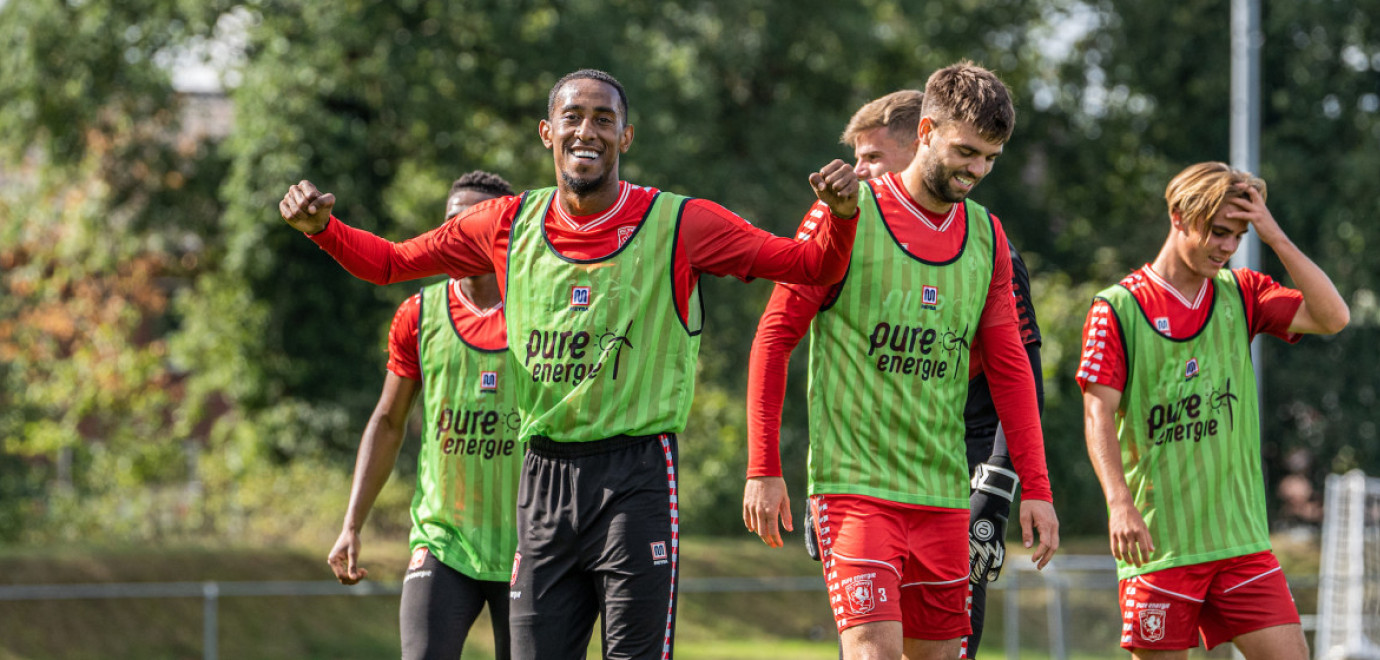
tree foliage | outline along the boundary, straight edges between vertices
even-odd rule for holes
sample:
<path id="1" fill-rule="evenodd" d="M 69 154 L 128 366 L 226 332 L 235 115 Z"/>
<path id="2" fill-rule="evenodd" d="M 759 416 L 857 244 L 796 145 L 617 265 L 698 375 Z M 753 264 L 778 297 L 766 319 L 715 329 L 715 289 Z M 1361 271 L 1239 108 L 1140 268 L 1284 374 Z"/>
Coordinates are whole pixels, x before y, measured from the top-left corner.
<path id="1" fill-rule="evenodd" d="M 1125 1 L 863 0 L 845 7 L 823 0 L 594 1 L 290 0 L 89 0 L 0 4 L 0 284 L 0 539 L 213 532 L 283 538 L 308 525 L 333 527 L 344 502 L 353 448 L 381 384 L 386 327 L 396 304 L 420 284 L 377 287 L 358 281 L 277 219 L 276 205 L 287 185 L 306 178 L 338 196 L 337 214 L 351 224 L 398 240 L 438 224 L 448 182 L 471 168 L 499 172 L 520 188 L 552 185 L 552 165 L 535 134 L 552 83 L 580 66 L 607 69 L 627 86 L 636 138 L 620 173 L 635 183 L 712 199 L 780 235 L 791 232 L 813 199 L 805 177 L 830 159 L 851 157 L 836 138 L 858 104 L 901 87 L 919 88 L 933 69 L 967 57 L 997 70 L 1016 95 L 1018 129 L 978 198 L 999 216 L 1031 267 L 1045 342 L 1047 452 L 1060 513 L 1071 532 L 1098 529 L 1104 517 L 1099 490 L 1083 452 L 1080 394 L 1072 380 L 1082 319 L 1092 293 L 1152 257 L 1165 234 L 1162 187 L 1185 164 L 1227 157 L 1229 53 L 1227 6 L 1202 0 L 1166 6 Z M 1379 202 L 1368 192 L 1380 159 L 1378 1 L 1268 3 L 1264 17 L 1262 173 L 1270 183 L 1270 206 L 1292 239 L 1326 268 L 1353 306 L 1354 327 L 1336 338 L 1266 343 L 1266 437 L 1272 469 L 1288 448 L 1308 447 L 1320 472 L 1356 465 L 1380 471 L 1370 410 L 1375 398 L 1376 272 L 1364 257 Z M 748 348 L 770 284 L 705 279 L 707 319 L 692 426 L 681 440 L 689 529 L 728 532 L 739 528 L 745 430 L 743 406 Z M 244 50 L 229 72 L 233 130 L 222 139 L 183 125 L 189 96 L 172 89 L 170 63 L 228 35 Z M 794 361 L 782 435 L 784 466 L 799 509 L 807 434 L 802 357 Z M 407 499 L 399 494 L 375 517 L 400 516 Z M 1266 271 L 1285 277 L 1267 249 Z"/>

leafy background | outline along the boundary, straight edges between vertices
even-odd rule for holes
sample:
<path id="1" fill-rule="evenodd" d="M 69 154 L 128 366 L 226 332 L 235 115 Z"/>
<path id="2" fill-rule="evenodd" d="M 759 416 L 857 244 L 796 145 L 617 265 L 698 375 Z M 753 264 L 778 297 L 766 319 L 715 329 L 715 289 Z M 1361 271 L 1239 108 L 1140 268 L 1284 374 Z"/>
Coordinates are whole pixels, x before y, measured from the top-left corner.
<path id="1" fill-rule="evenodd" d="M 276 217 L 285 187 L 305 177 L 338 195 L 337 213 L 354 225 L 399 240 L 439 223 L 447 183 L 470 168 L 498 171 L 520 188 L 550 185 L 553 165 L 534 134 L 551 83 L 575 67 L 606 68 L 627 86 L 637 138 L 621 173 L 634 182 L 713 199 L 777 234 L 790 233 L 811 201 L 806 175 L 832 158 L 851 158 L 836 136 L 857 105 L 898 88 L 922 86 L 930 71 L 966 57 L 996 70 L 1016 94 L 1018 130 L 978 198 L 998 214 L 1031 267 L 1044 344 L 1047 456 L 1066 534 L 1099 534 L 1106 528 L 1100 492 L 1083 450 L 1080 395 L 1072 379 L 1082 319 L 1093 292 L 1153 257 L 1165 233 L 1162 187 L 1185 164 L 1228 157 L 1230 59 L 1227 3 L 1190 0 L 1169 5 L 1121 0 L 731 1 L 314 0 L 69 0 L 65 2 L 0 2 L 0 414 L 0 544 L 228 539 L 264 544 L 331 537 L 344 507 L 355 446 L 382 380 L 387 322 L 414 284 L 376 287 L 356 280 Z M 1335 337 L 1265 342 L 1264 454 L 1272 497 L 1280 477 L 1293 470 L 1319 488 L 1324 474 L 1359 467 L 1380 473 L 1376 439 L 1377 273 L 1367 243 L 1380 237 L 1375 179 L 1380 167 L 1380 0 L 1264 2 L 1261 173 L 1270 183 L 1270 206 L 1289 235 L 1330 274 L 1353 308 L 1353 324 Z M 736 533 L 745 460 L 744 364 L 770 284 L 705 280 L 708 317 L 695 409 L 682 442 L 685 528 L 691 532 Z M 804 494 L 803 358 L 793 362 L 782 447 L 792 494 Z M 376 510 L 373 523 L 395 533 L 405 526 L 411 468 L 406 458 Z M 174 83 L 174 74 L 205 60 L 221 72 L 223 96 Z M 1263 270 L 1288 279 L 1267 248 Z"/>

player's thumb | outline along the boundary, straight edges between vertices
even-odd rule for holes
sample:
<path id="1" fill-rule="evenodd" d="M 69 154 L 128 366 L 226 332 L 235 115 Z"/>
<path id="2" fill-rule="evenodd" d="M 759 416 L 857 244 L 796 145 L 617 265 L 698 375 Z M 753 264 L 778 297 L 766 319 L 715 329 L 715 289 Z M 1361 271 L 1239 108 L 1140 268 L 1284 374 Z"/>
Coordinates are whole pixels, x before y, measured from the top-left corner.
<path id="1" fill-rule="evenodd" d="M 809 180 L 813 188 L 817 191 L 822 191 L 826 189 L 826 186 L 824 178 L 820 173 L 814 172 L 809 175 Z"/>
<path id="2" fill-rule="evenodd" d="M 792 513 L 788 502 L 783 502 L 781 507 L 782 515 L 781 517 L 783 525 L 787 531 L 793 532 L 794 530 Z"/>
<path id="3" fill-rule="evenodd" d="M 1032 516 L 1022 511 L 1020 518 L 1023 545 L 1026 549 L 1033 547 L 1034 535 L 1032 521 Z"/>
<path id="4" fill-rule="evenodd" d="M 333 208 L 335 201 L 334 195 L 330 193 L 325 193 L 320 196 L 310 204 L 309 212 L 313 214 L 317 213 L 321 211 Z"/>

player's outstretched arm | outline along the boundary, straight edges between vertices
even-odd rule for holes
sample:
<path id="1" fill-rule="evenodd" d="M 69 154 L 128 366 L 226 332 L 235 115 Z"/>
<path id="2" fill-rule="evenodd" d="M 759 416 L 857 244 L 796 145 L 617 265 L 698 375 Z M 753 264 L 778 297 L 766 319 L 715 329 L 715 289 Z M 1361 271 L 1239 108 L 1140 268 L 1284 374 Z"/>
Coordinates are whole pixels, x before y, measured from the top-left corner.
<path id="1" fill-rule="evenodd" d="M 1089 456 L 1103 489 L 1108 504 L 1110 548 L 1113 556 L 1134 566 L 1140 566 L 1149 561 L 1154 552 L 1154 545 L 1142 516 L 1136 508 L 1126 480 L 1116 433 L 1115 417 L 1122 395 L 1120 391 L 1104 385 L 1088 383 L 1084 392 L 1085 432 Z"/>
<path id="2" fill-rule="evenodd" d="M 753 477 L 748 479 L 745 488 L 743 504 L 743 519 L 748 530 L 757 534 L 770 547 L 782 547 L 784 543 L 781 537 L 780 526 L 784 526 L 787 531 L 793 531 L 793 521 L 790 510 L 790 502 L 785 481 L 783 477 Z"/>
<path id="3" fill-rule="evenodd" d="M 348 506 L 340 534 L 326 561 L 341 584 L 352 585 L 365 578 L 369 572 L 357 565 L 361 544 L 360 531 L 379 493 L 389 478 L 401 445 L 409 412 L 420 388 L 418 382 L 389 372 L 386 377 L 382 393 L 361 439 Z"/>
<path id="4" fill-rule="evenodd" d="M 302 180 L 297 184 L 290 186 L 279 206 L 280 213 L 285 221 L 294 228 L 308 234 L 316 234 L 324 230 L 329 222 L 335 201 L 333 194 L 320 192 L 309 180 Z"/>
<path id="5" fill-rule="evenodd" d="M 811 185 L 820 201 L 829 206 L 834 216 L 841 218 L 851 218 L 857 213 L 859 180 L 853 168 L 841 160 L 836 159 L 816 172 L 811 174 L 809 178 Z"/>
<path id="6" fill-rule="evenodd" d="M 1333 334 L 1342 330 L 1349 322 L 1349 308 L 1326 273 L 1291 241 L 1276 222 L 1258 190 L 1245 184 L 1238 184 L 1247 197 L 1229 197 L 1227 201 L 1234 207 L 1227 210 L 1226 217 L 1247 220 L 1255 229 L 1261 240 L 1274 250 L 1304 298 L 1290 324 L 1289 331 L 1302 334 Z"/>

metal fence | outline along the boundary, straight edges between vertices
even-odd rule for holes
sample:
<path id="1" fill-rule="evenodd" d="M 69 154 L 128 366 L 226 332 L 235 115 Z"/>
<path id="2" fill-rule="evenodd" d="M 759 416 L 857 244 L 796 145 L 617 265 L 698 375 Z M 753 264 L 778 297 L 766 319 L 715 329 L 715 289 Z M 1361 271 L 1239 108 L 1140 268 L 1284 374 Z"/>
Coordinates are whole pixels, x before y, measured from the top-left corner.
<path id="1" fill-rule="evenodd" d="M 226 597 L 329 596 L 376 596 L 401 594 L 401 582 L 389 583 L 365 582 L 349 587 L 331 581 L 210 581 L 202 582 L 122 583 L 0 586 L 0 601 L 46 601 L 80 599 L 127 599 L 202 598 L 203 607 L 203 659 L 218 659 L 219 600 Z M 1002 630 L 1007 659 L 1019 659 L 1021 644 L 1021 595 L 1029 593 L 1043 594 L 1051 660 L 1067 660 L 1070 652 L 1070 619 L 1068 606 L 1072 592 L 1116 590 L 1115 564 L 1109 556 L 1061 555 L 1040 572 L 1029 562 L 1013 561 L 1007 564 L 1000 580 L 989 584 L 989 595 L 1002 594 Z M 682 578 L 679 586 L 682 593 L 723 593 L 825 591 L 822 575 L 805 577 L 735 578 Z M 1316 587 L 1316 576 L 1290 580 L 1297 587 Z M 1305 631 L 1315 628 L 1314 616 L 1303 616 Z"/>

